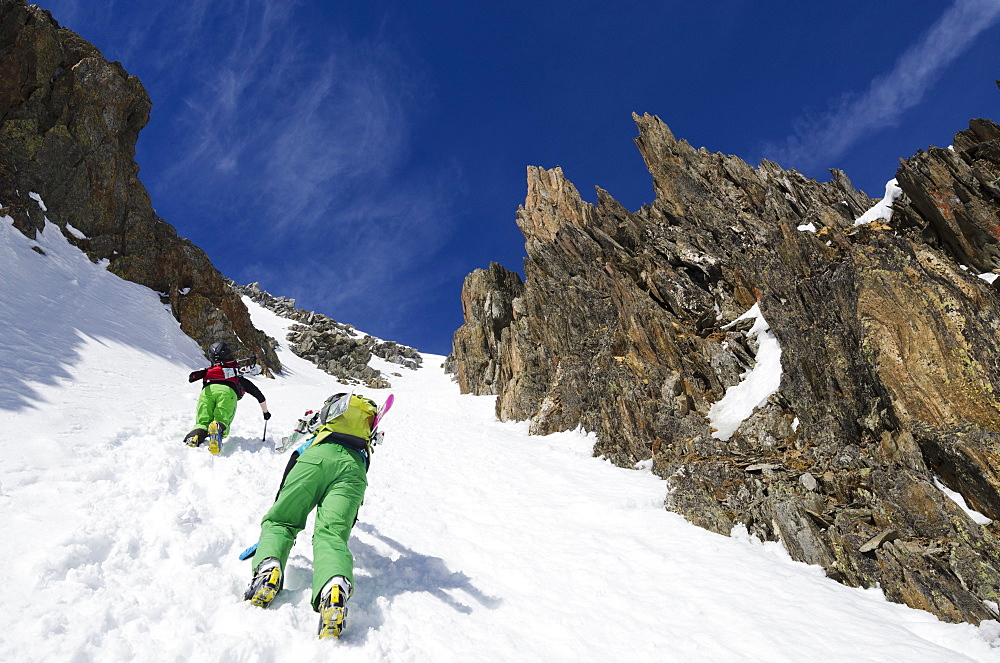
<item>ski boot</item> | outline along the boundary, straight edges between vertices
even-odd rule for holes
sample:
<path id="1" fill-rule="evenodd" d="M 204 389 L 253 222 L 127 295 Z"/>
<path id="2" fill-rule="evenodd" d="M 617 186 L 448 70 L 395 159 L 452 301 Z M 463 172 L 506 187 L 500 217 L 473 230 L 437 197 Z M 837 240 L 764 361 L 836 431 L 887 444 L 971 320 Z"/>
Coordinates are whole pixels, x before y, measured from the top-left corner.
<path id="1" fill-rule="evenodd" d="M 318 631 L 318 637 L 322 639 L 331 636 L 339 638 L 344 628 L 347 612 L 346 602 L 351 592 L 351 585 L 347 578 L 340 576 L 335 576 L 324 587 L 320 594 L 320 599 L 318 609 L 320 616 Z"/>
<path id="2" fill-rule="evenodd" d="M 184 439 L 185 444 L 192 447 L 198 447 L 203 443 L 208 433 L 207 429 L 199 428 L 195 428 Z"/>
<path id="3" fill-rule="evenodd" d="M 213 420 L 209 425 L 208 432 L 209 450 L 212 455 L 218 455 L 221 450 L 222 439 L 225 435 L 226 428 L 225 424 Z"/>
<path id="4" fill-rule="evenodd" d="M 244 600 L 249 600 L 253 606 L 264 608 L 273 600 L 280 589 L 281 569 L 278 559 L 273 557 L 268 557 L 258 566 L 254 577 L 244 594 Z"/>

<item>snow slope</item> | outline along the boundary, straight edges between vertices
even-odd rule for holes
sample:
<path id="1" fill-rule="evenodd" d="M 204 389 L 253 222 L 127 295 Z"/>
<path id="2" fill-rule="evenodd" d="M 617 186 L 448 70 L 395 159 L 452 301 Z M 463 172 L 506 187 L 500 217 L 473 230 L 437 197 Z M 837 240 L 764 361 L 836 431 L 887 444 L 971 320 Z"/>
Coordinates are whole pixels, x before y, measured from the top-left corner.
<path id="1" fill-rule="evenodd" d="M 257 538 L 259 520 L 273 499 L 287 455 L 273 452 L 274 442 L 291 429 L 300 414 L 343 386 L 281 347 L 285 374 L 274 380 L 256 378 L 274 415 L 266 432 L 255 401 L 244 399 L 220 457 L 180 443 L 192 422 L 198 388 L 185 377 L 205 360 L 153 293 L 90 263 L 50 225 L 37 241 L 45 256 L 0 218 L 0 412 L 3 418 L 0 507 L 6 532 L 0 661 L 762 661 L 798 661 L 817 655 L 828 661 L 1000 661 L 1000 624 L 954 625 L 883 599 L 879 591 L 847 588 L 825 578 L 821 569 L 791 561 L 777 544 L 761 544 L 738 530 L 732 538 L 711 534 L 662 509 L 665 485 L 646 469 L 624 470 L 591 456 L 592 438 L 578 431 L 530 438 L 526 425 L 495 421 L 492 397 L 463 396 L 439 367 L 442 357 L 425 356 L 425 368 L 393 377 L 396 404 L 385 420 L 386 442 L 374 455 L 367 498 L 352 540 L 358 575 L 346 633 L 340 641 L 318 641 L 309 600 L 311 531 L 303 532 L 290 558 L 285 591 L 264 611 L 240 600 L 251 571 L 236 555 Z M 288 322 L 249 302 L 256 325 L 282 342 Z M 378 403 L 389 390 L 366 390 Z"/>

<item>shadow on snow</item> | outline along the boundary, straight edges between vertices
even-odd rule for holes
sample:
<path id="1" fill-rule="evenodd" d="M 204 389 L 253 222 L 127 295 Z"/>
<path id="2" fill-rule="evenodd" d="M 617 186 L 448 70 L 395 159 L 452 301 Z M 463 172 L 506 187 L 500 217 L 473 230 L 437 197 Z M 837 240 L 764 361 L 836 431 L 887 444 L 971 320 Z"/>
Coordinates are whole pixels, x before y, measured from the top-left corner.
<path id="1" fill-rule="evenodd" d="M 370 628 L 377 629 L 385 623 L 384 606 L 394 598 L 406 593 L 423 592 L 435 597 L 454 610 L 463 614 L 471 614 L 474 610 L 454 594 L 460 591 L 488 609 L 497 609 L 503 600 L 485 594 L 475 586 L 466 574 L 450 570 L 443 559 L 421 554 L 382 534 L 374 526 L 360 522 L 354 528 L 390 548 L 398 556 L 395 560 L 382 552 L 374 545 L 353 536 L 349 544 L 355 558 L 356 576 L 356 590 L 351 600 L 357 618 L 344 637 L 353 634 L 358 638 Z"/>
<path id="2" fill-rule="evenodd" d="M 33 241 L 23 236 L 0 217 L 0 352 L 0 410 L 17 411 L 40 407 L 44 395 L 34 386 L 70 385 L 78 378 L 73 371 L 79 362 L 81 349 L 87 342 L 95 342 L 114 349 L 116 345 L 126 346 L 185 367 L 197 367 L 205 361 L 201 349 L 180 331 L 179 324 L 161 302 L 160 297 L 150 289 L 118 278 L 103 266 L 90 263 L 85 254 L 67 242 L 58 227 L 49 222 Z M 43 256 L 30 249 L 39 245 L 43 250 Z"/>

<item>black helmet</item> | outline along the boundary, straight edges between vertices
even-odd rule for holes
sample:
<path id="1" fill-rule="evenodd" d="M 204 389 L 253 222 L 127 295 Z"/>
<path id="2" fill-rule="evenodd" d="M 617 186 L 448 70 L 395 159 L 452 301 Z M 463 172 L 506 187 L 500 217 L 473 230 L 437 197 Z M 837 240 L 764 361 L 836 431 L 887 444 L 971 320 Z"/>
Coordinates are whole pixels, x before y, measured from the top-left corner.
<path id="1" fill-rule="evenodd" d="M 225 342 L 216 342 L 210 346 L 208 354 L 210 361 L 214 364 L 226 361 L 231 361 L 233 358 L 230 348 Z"/>

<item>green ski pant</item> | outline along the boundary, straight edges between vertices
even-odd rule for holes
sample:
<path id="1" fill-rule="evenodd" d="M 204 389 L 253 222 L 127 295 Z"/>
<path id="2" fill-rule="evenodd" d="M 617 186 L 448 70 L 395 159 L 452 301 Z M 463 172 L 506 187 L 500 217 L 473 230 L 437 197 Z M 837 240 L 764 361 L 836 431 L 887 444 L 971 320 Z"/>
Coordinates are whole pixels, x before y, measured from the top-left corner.
<path id="1" fill-rule="evenodd" d="M 227 437 L 231 424 L 236 412 L 238 399 L 235 390 L 228 386 L 219 384 L 209 384 L 203 388 L 199 396 L 196 413 L 196 423 L 195 428 L 207 429 L 211 421 L 218 421 L 225 425 L 225 433 Z"/>
<path id="2" fill-rule="evenodd" d="M 334 576 L 344 576 L 354 585 L 353 558 L 347 544 L 367 487 L 365 463 L 360 454 L 335 443 L 313 444 L 301 454 L 288 474 L 273 506 L 262 519 L 261 537 L 251 565 L 254 570 L 265 558 L 274 557 L 280 561 L 283 573 L 291 549 L 297 535 L 305 526 L 308 515 L 316 507 L 313 541 L 313 561 L 312 604 L 316 610 L 322 587 Z"/>

